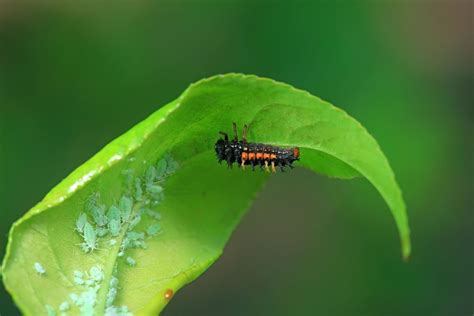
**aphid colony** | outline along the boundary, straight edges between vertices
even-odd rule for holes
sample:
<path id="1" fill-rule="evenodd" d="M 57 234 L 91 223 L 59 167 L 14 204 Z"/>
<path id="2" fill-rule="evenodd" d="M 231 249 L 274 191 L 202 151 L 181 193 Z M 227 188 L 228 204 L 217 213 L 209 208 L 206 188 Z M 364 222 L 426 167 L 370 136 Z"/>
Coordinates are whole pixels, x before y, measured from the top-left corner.
<path id="1" fill-rule="evenodd" d="M 225 160 L 230 168 L 235 161 L 243 170 L 246 165 L 251 165 L 253 171 L 256 165 L 257 166 L 268 171 L 276 172 L 276 167 L 279 167 L 282 172 L 284 171 L 284 167 L 287 166 L 293 169 L 292 162 L 299 160 L 300 155 L 298 147 L 289 148 L 285 148 L 259 143 L 249 143 L 246 138 L 246 136 L 248 129 L 247 125 L 244 126 L 242 141 L 238 141 L 236 125 L 237 124 L 233 123 L 233 131 L 234 137 L 230 142 L 227 134 L 223 132 L 218 132 L 225 137 L 218 140 L 215 145 L 215 150 L 219 163 Z"/>
<path id="2" fill-rule="evenodd" d="M 86 253 L 90 253 L 99 248 L 107 247 L 110 251 L 109 255 L 123 257 L 127 249 L 136 248 L 147 249 L 146 239 L 159 235 L 161 231 L 161 214 L 153 209 L 164 199 L 163 186 L 166 179 L 177 170 L 178 164 L 168 155 L 155 165 L 149 166 L 143 176 L 134 176 L 133 170 L 126 170 L 122 173 L 125 177 L 125 186 L 123 194 L 117 202 L 107 207 L 101 203 L 99 193 L 92 194 L 86 201 L 84 208 L 84 212 L 80 213 L 75 223 L 75 230 L 79 233 L 83 240 L 79 247 Z M 79 293 L 70 293 L 69 298 L 59 305 L 58 309 L 63 316 L 73 305 L 80 309 L 80 315 L 94 315 L 94 309 L 97 303 L 97 295 L 104 277 L 103 267 L 95 266 L 88 271 L 74 271 L 73 282 L 83 290 Z M 129 316 L 133 315 L 126 306 L 114 306 L 114 302 L 118 289 L 117 266 L 116 262 L 108 287 L 104 315 Z M 45 275 L 46 270 L 38 261 L 32 266 L 38 275 Z M 136 231 L 137 227 L 144 217 L 149 224 L 143 231 Z M 130 256 L 126 256 L 124 262 L 131 267 L 137 265 L 136 260 Z M 46 303 L 45 307 L 47 315 L 56 315 L 56 309 Z M 105 238 L 109 239 L 105 242 L 99 242 Z"/>
<path id="3" fill-rule="evenodd" d="M 158 222 L 161 218 L 161 214 L 152 209 L 164 198 L 162 186 L 166 178 L 176 171 L 177 164 L 170 156 L 166 157 L 158 162 L 156 166 L 150 165 L 143 177 L 135 177 L 132 170 L 128 169 L 123 172 L 125 179 L 125 191 L 118 202 L 107 207 L 100 203 L 100 195 L 96 193 L 92 194 L 85 203 L 85 212 L 81 213 L 77 219 L 75 229 L 82 237 L 81 249 L 87 253 L 97 249 L 99 240 L 104 237 L 110 237 L 108 245 L 114 247 L 117 243 L 117 237 L 121 240 L 118 256 L 123 256 L 125 250 L 129 248 L 146 248 L 145 236 L 153 237 L 159 234 L 161 227 Z M 144 232 L 133 231 L 145 216 L 152 222 Z M 133 257 L 125 261 L 128 263 L 134 263 Z"/>
<path id="4" fill-rule="evenodd" d="M 76 291 L 69 294 L 68 300 L 63 301 L 59 306 L 59 311 L 63 312 L 62 315 L 72 307 L 70 306 L 76 306 L 79 310 L 81 315 L 94 315 L 94 309 L 98 302 L 98 293 L 101 287 L 105 277 L 104 272 L 101 266 L 96 265 L 85 271 L 75 270 L 73 276 L 74 282 L 80 290 L 79 292 Z M 104 314 L 106 316 L 133 316 L 133 314 L 129 311 L 127 306 L 114 306 L 114 302 L 117 294 L 118 280 L 115 276 L 112 276 L 109 283 Z M 46 308 L 49 315 L 55 315 L 52 307 L 47 305 Z"/>

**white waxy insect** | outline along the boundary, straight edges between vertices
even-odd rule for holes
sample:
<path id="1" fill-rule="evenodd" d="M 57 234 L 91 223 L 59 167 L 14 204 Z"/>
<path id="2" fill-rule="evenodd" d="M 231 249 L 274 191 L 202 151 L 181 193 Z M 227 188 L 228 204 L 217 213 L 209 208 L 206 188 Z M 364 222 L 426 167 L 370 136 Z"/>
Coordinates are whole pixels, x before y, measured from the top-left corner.
<path id="1" fill-rule="evenodd" d="M 109 290 L 107 294 L 106 303 L 106 305 L 107 307 L 112 306 L 114 301 L 117 294 L 118 278 L 117 278 L 114 276 L 113 275 L 109 283 Z"/>
<path id="2" fill-rule="evenodd" d="M 117 244 L 117 243 L 116 239 L 111 239 L 109 242 L 110 245 L 113 246 Z"/>
<path id="3" fill-rule="evenodd" d="M 118 278 L 114 276 L 112 276 L 110 280 L 109 285 L 111 287 L 116 287 L 118 286 L 118 282 L 119 282 Z"/>
<path id="4" fill-rule="evenodd" d="M 90 279 L 85 280 L 85 284 L 89 286 L 91 286 L 95 283 L 94 280 L 89 278 Z"/>
<path id="5" fill-rule="evenodd" d="M 120 221 L 118 220 L 113 220 L 109 221 L 109 230 L 111 234 L 111 235 L 115 237 L 119 235 L 120 231 Z"/>
<path id="6" fill-rule="evenodd" d="M 93 193 L 92 193 L 87 200 L 85 206 L 86 211 L 91 212 L 93 207 L 96 206 L 97 202 L 100 198 L 100 194 L 97 192 Z"/>
<path id="7" fill-rule="evenodd" d="M 114 238 L 115 237 L 119 235 L 121 226 L 120 215 L 120 209 L 113 205 L 109 208 L 108 214 L 107 212 L 108 223 L 108 227 L 111 234 Z"/>
<path id="8" fill-rule="evenodd" d="M 74 272 L 74 277 L 84 278 L 82 277 L 84 277 L 84 273 L 80 271 L 76 270 Z"/>
<path id="9" fill-rule="evenodd" d="M 105 215 L 105 208 L 103 205 L 99 206 L 98 205 L 94 205 L 92 208 L 91 212 L 95 223 L 99 226 L 103 226 L 107 225 L 107 218 Z"/>
<path id="10" fill-rule="evenodd" d="M 90 276 L 94 281 L 98 283 L 102 281 L 104 277 L 104 273 L 103 273 L 102 269 L 96 266 L 92 266 L 94 267 L 91 267 L 90 272 L 89 270 Z"/>
<path id="11" fill-rule="evenodd" d="M 104 227 L 101 227 L 97 228 L 96 232 L 98 237 L 104 237 L 108 232 L 108 228 Z"/>
<path id="12" fill-rule="evenodd" d="M 48 316 L 56 316 L 56 313 L 53 307 L 49 305 L 45 305 L 45 308 Z"/>
<path id="13" fill-rule="evenodd" d="M 131 247 L 134 248 L 138 248 L 147 249 L 147 245 L 145 241 L 143 240 L 135 240 L 137 241 L 132 241 L 131 243 Z"/>
<path id="14" fill-rule="evenodd" d="M 110 232 L 113 237 L 115 237 L 119 235 L 121 226 L 119 220 L 111 220 L 108 225 L 109 229 Z"/>
<path id="15" fill-rule="evenodd" d="M 84 228 L 85 224 L 87 221 L 87 217 L 85 213 L 81 213 L 77 219 L 76 222 L 76 229 L 79 233 L 83 233 Z"/>
<path id="16" fill-rule="evenodd" d="M 177 162 L 169 155 L 166 156 L 167 163 L 167 167 L 166 174 L 169 175 L 173 174 L 177 169 L 179 166 Z"/>
<path id="17" fill-rule="evenodd" d="M 134 194 L 135 200 L 140 201 L 142 200 L 143 196 L 143 192 L 141 184 L 141 181 L 138 177 L 135 181 L 135 189 Z"/>
<path id="18" fill-rule="evenodd" d="M 92 250 L 96 249 L 97 244 L 96 233 L 96 231 L 95 230 L 89 222 L 86 222 L 86 223 L 84 227 L 84 232 L 83 236 L 84 240 L 83 246 L 83 250 L 87 250 L 86 252 L 94 251 Z"/>
<path id="19" fill-rule="evenodd" d="M 138 225 L 141 220 L 141 216 L 137 214 L 137 215 L 134 216 L 130 222 L 129 226 L 129 230 L 131 230 Z"/>
<path id="20" fill-rule="evenodd" d="M 161 220 L 161 214 L 157 211 L 155 211 L 148 209 L 146 210 L 146 214 L 155 219 L 156 220 Z"/>
<path id="21" fill-rule="evenodd" d="M 122 242 L 120 246 L 120 247 L 121 252 L 123 252 L 127 249 L 131 247 L 131 240 L 129 238 L 125 237 Z"/>
<path id="22" fill-rule="evenodd" d="M 154 195 L 159 194 L 163 191 L 163 187 L 159 185 L 155 184 L 147 184 L 146 187 L 146 191 L 149 193 Z"/>
<path id="23" fill-rule="evenodd" d="M 115 287 L 111 287 L 108 292 L 107 294 L 106 301 L 106 305 L 107 307 L 112 306 L 116 296 L 117 292 L 117 288 Z"/>
<path id="24" fill-rule="evenodd" d="M 166 159 L 162 159 L 158 161 L 156 168 L 156 175 L 157 179 L 161 179 L 165 177 L 167 168 L 167 164 Z"/>
<path id="25" fill-rule="evenodd" d="M 84 280 L 81 278 L 74 278 L 74 283 L 78 285 L 83 285 L 85 284 L 85 280 Z"/>
<path id="26" fill-rule="evenodd" d="M 127 233 L 126 238 L 130 239 L 131 240 L 143 240 L 145 238 L 145 234 L 141 232 L 137 232 L 131 231 Z"/>
<path id="27" fill-rule="evenodd" d="M 131 190 L 133 183 L 133 170 L 125 169 L 127 170 L 122 170 L 122 175 L 124 175 L 125 181 L 125 187 L 127 190 Z"/>
<path id="28" fill-rule="evenodd" d="M 105 311 L 105 316 L 133 316 L 133 314 L 129 311 L 127 306 L 108 306 Z"/>
<path id="29" fill-rule="evenodd" d="M 126 263 L 130 266 L 132 266 L 132 267 L 136 265 L 136 261 L 131 257 L 127 257 L 126 259 Z"/>
<path id="30" fill-rule="evenodd" d="M 80 308 L 80 315 L 94 315 L 94 307 L 95 303 L 93 304 L 91 304 L 91 301 L 85 301 L 81 307 Z"/>
<path id="31" fill-rule="evenodd" d="M 84 274 L 80 271 L 75 270 L 74 273 L 74 282 L 78 285 L 83 285 L 85 282 L 83 278 L 84 276 Z"/>
<path id="32" fill-rule="evenodd" d="M 38 262 L 35 262 L 34 264 L 34 268 L 36 272 L 40 275 L 44 275 L 46 272 L 46 271 L 42 265 Z"/>
<path id="33" fill-rule="evenodd" d="M 152 224 L 154 225 L 150 225 L 147 229 L 147 231 L 146 231 L 149 236 L 155 236 L 161 231 L 161 227 L 160 224 Z"/>
<path id="34" fill-rule="evenodd" d="M 147 184 L 151 184 L 155 181 L 157 174 L 156 168 L 152 165 L 148 167 L 145 176 L 146 182 Z"/>
<path id="35" fill-rule="evenodd" d="M 128 307 L 124 305 L 123 306 L 117 307 L 116 310 L 118 315 L 127 316 L 133 316 L 133 314 L 129 312 Z"/>
<path id="36" fill-rule="evenodd" d="M 79 296 L 75 293 L 71 293 L 70 292 L 69 297 L 71 300 L 75 305 L 79 305 L 80 300 Z"/>
<path id="37" fill-rule="evenodd" d="M 141 248 L 146 249 L 147 247 L 145 241 L 144 242 L 145 234 L 142 232 L 136 232 L 130 231 L 132 232 L 128 232 L 121 246 L 123 250 L 125 250 L 129 248 Z"/>
<path id="38" fill-rule="evenodd" d="M 97 301 L 97 297 L 98 287 L 88 287 L 87 290 L 81 293 L 80 299 L 82 302 L 81 311 L 81 315 L 93 315 L 93 309 Z"/>
<path id="39" fill-rule="evenodd" d="M 120 220 L 120 210 L 117 206 L 113 205 L 111 205 L 107 213 L 107 217 L 108 221 L 115 220 Z"/>
<path id="40" fill-rule="evenodd" d="M 64 312 L 70 309 L 70 306 L 68 302 L 66 301 L 62 302 L 59 306 L 59 310 L 63 312 Z"/>
<path id="41" fill-rule="evenodd" d="M 130 197 L 123 195 L 125 196 L 122 196 L 119 202 L 120 215 L 121 215 L 122 222 L 125 222 L 129 220 L 130 216 L 132 211 L 133 203 L 132 199 Z"/>

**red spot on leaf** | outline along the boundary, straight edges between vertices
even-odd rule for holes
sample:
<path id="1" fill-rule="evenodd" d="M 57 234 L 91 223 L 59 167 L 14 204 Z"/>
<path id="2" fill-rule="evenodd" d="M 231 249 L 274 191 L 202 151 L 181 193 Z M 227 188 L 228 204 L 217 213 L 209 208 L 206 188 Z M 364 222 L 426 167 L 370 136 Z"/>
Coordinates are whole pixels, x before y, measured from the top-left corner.
<path id="1" fill-rule="evenodd" d="M 170 300 L 173 296 L 173 290 L 171 289 L 167 289 L 165 292 L 164 297 L 166 300 Z"/>

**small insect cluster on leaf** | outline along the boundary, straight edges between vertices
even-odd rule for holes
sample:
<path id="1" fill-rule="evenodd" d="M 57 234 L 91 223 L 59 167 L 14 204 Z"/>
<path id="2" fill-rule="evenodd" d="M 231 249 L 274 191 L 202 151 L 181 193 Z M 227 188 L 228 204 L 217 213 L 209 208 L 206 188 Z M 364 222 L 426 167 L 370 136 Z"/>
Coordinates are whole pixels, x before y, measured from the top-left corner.
<path id="1" fill-rule="evenodd" d="M 91 194 L 84 204 L 84 211 L 80 212 L 75 222 L 75 229 L 82 238 L 80 246 L 84 253 L 88 254 L 99 248 L 99 244 L 111 252 L 111 256 L 124 257 L 124 263 L 131 268 L 137 265 L 137 261 L 130 256 L 125 256 L 127 249 L 147 249 L 146 240 L 161 234 L 161 215 L 156 209 L 164 197 L 164 184 L 166 179 L 176 171 L 178 164 L 168 154 L 155 165 L 150 165 L 142 176 L 134 176 L 134 169 L 128 169 L 122 172 L 125 177 L 124 191 L 117 202 L 108 207 L 101 202 L 101 198 L 98 192 Z M 97 295 L 104 279 L 104 271 L 102 265 L 95 265 L 87 271 L 75 270 L 73 274 L 73 283 L 82 290 L 70 293 L 68 299 L 64 301 L 55 309 L 52 305 L 46 304 L 45 308 L 48 315 L 56 315 L 56 309 L 63 314 L 73 306 L 78 307 L 81 315 L 93 315 L 98 299 Z M 129 316 L 133 315 L 126 306 L 118 306 L 114 305 L 119 288 L 117 275 L 118 263 L 116 261 L 109 281 L 104 315 Z M 33 266 L 38 275 L 45 275 L 46 270 L 38 261 Z M 144 217 L 150 224 L 141 231 L 136 230 Z M 108 239 L 101 243 L 104 238 Z"/>
<path id="2" fill-rule="evenodd" d="M 80 213 L 76 221 L 76 230 L 82 237 L 81 249 L 86 253 L 91 252 L 98 248 L 98 243 L 100 239 L 107 236 L 114 237 L 109 240 L 108 246 L 115 246 L 117 242 L 115 238 L 124 233 L 123 240 L 120 246 L 119 256 L 123 256 L 124 251 L 128 248 L 146 248 L 145 237 L 150 237 L 158 235 L 161 230 L 160 223 L 152 223 L 146 230 L 144 234 L 131 231 L 141 222 L 143 216 L 148 216 L 151 220 L 158 221 L 161 219 L 161 214 L 153 209 L 164 199 L 164 191 L 163 186 L 165 179 L 175 172 L 178 166 L 177 162 L 167 155 L 155 165 L 150 165 L 143 176 L 134 176 L 134 169 L 127 169 L 122 172 L 125 177 L 125 181 L 124 192 L 117 203 L 111 205 L 107 208 L 105 205 L 100 203 L 100 193 L 93 193 L 85 203 L 85 212 Z M 122 227 L 126 227 L 127 233 L 122 232 Z"/>

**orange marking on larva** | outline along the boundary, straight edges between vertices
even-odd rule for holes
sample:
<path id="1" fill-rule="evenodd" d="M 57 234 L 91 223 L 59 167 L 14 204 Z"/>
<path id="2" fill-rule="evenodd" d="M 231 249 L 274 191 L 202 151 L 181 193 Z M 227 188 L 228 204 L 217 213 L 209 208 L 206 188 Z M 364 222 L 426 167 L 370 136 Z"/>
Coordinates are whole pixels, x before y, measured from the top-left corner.
<path id="1" fill-rule="evenodd" d="M 263 154 L 263 159 L 269 159 L 270 158 L 270 154 L 266 153 Z"/>
<path id="2" fill-rule="evenodd" d="M 270 154 L 270 159 L 274 160 L 275 159 L 277 158 L 276 154 Z"/>
<path id="3" fill-rule="evenodd" d="M 246 152 L 242 152 L 241 156 L 242 160 L 247 160 L 248 158 L 248 153 Z"/>
<path id="4" fill-rule="evenodd" d="M 167 289 L 165 292 L 164 297 L 166 300 L 170 300 L 173 296 L 173 290 L 171 289 Z"/>
<path id="5" fill-rule="evenodd" d="M 257 159 L 262 159 L 263 157 L 263 153 L 258 152 L 257 154 L 256 152 L 256 159 L 259 160 Z"/>
<path id="6" fill-rule="evenodd" d="M 250 152 L 248 156 L 249 158 L 247 159 L 251 160 L 254 160 L 255 158 L 255 153 L 251 152 L 251 154 Z"/>

